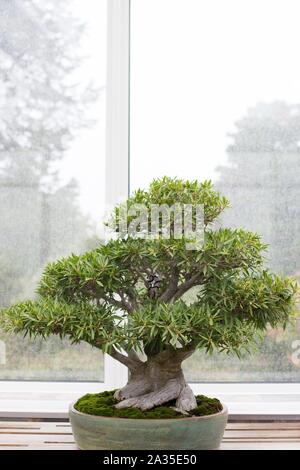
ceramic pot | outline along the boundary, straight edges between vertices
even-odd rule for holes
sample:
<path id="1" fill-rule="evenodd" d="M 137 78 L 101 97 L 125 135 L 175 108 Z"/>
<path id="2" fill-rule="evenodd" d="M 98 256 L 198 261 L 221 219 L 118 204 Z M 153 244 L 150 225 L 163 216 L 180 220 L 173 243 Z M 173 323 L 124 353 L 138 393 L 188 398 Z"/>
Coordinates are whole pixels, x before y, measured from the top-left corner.
<path id="1" fill-rule="evenodd" d="M 70 420 L 76 443 L 81 450 L 211 450 L 219 448 L 225 429 L 228 417 L 227 407 L 223 405 L 223 410 L 216 414 L 200 417 L 193 417 L 174 419 L 136 419 L 109 417 L 91 415 L 76 411 L 73 403 L 69 410 Z"/>

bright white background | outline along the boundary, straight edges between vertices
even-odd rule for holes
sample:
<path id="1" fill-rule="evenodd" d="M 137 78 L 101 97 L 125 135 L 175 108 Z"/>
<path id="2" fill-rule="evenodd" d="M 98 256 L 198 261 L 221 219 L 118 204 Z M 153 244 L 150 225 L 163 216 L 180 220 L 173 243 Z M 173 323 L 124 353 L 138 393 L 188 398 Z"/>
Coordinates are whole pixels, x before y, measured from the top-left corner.
<path id="1" fill-rule="evenodd" d="M 98 98 L 90 109 L 89 118 L 94 120 L 93 125 L 88 129 L 80 130 L 72 143 L 61 164 L 60 178 L 65 182 L 73 177 L 78 181 L 80 192 L 79 203 L 83 212 L 89 215 L 98 225 L 99 230 L 104 209 L 105 179 L 106 94 L 107 52 L 107 0 L 72 0 L 72 14 L 85 24 L 85 31 L 79 43 L 79 54 L 85 58 L 73 77 L 73 81 L 83 87 L 90 84 L 99 91 Z"/>
<path id="2" fill-rule="evenodd" d="M 152 178 L 165 175 L 199 179 L 216 178 L 216 165 L 226 163 L 226 147 L 230 141 L 227 134 L 233 131 L 236 120 L 244 116 L 248 108 L 262 102 L 281 100 L 292 103 L 300 103 L 300 63 L 298 59 L 300 39 L 299 18 L 299 0 L 132 0 L 131 17 L 131 178 L 132 188 L 145 187 Z"/>

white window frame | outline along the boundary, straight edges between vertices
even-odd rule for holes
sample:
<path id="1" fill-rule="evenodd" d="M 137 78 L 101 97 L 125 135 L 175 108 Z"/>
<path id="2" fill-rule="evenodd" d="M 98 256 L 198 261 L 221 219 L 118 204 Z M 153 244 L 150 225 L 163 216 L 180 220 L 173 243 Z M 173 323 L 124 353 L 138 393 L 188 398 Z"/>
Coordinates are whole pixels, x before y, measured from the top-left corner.
<path id="1" fill-rule="evenodd" d="M 108 0 L 108 52 L 107 75 L 107 124 L 106 147 L 106 203 L 112 205 L 127 196 L 129 191 L 130 169 L 130 36 L 130 0 Z M 105 354 L 104 361 L 104 382 L 14 382 L 10 381 L 0 382 L 0 418 L 67 418 L 68 404 L 84 393 L 94 392 L 121 387 L 126 383 L 127 375 L 127 368 L 120 364 L 109 356 Z M 191 383 L 194 393 L 202 393 L 218 397 L 228 405 L 231 418 L 238 419 L 299 419 L 300 411 L 300 383 Z"/>

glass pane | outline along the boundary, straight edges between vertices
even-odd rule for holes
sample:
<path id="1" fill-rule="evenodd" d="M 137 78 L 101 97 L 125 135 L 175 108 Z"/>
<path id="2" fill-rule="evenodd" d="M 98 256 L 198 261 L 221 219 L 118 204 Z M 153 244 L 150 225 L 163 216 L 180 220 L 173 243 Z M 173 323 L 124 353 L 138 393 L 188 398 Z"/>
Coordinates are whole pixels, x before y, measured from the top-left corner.
<path id="1" fill-rule="evenodd" d="M 95 246 L 101 235 L 98 224 L 104 205 L 105 119 L 106 50 L 106 0 L 65 0 L 58 2 L 54 0 L 0 0 L 0 222 L 0 306 L 6 306 L 18 300 L 33 297 L 36 284 L 46 263 L 71 253 L 80 253 Z M 69 342 L 53 337 L 46 342 L 25 340 L 20 336 L 1 335 L 0 379 L 69 380 L 103 380 L 103 355 L 86 345 L 70 346 Z"/>
<path id="2" fill-rule="evenodd" d="M 231 200 L 231 209 L 225 213 L 222 221 L 223 225 L 240 226 L 259 232 L 270 246 L 267 264 L 279 273 L 300 277 L 300 65 L 297 59 L 300 34 L 298 23 L 300 4 L 295 0 L 246 0 L 242 2 L 238 0 L 132 0 L 131 93 L 131 189 L 146 187 L 152 178 L 166 175 L 201 180 L 212 179 L 218 189 Z M 300 320 L 285 332 L 269 330 L 258 352 L 251 357 L 240 361 L 234 357 L 220 354 L 209 357 L 199 352 L 185 363 L 186 376 L 192 381 L 300 381 Z"/>

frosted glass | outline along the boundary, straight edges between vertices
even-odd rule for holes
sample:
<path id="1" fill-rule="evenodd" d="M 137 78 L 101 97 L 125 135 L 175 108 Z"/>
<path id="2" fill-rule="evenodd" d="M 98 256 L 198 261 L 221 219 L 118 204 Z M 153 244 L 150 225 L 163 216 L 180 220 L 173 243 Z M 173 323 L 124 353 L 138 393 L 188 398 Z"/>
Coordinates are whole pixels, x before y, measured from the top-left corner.
<path id="1" fill-rule="evenodd" d="M 104 205 L 105 122 L 106 48 L 106 0 L 65 0 L 58 2 L 54 0 L 0 0 L 0 248 L 0 306 L 7 306 L 18 300 L 33 297 L 36 284 L 46 263 L 71 253 L 80 253 L 95 246 L 101 235 L 98 224 Z M 1 335 L 0 379 L 37 380 L 103 380 L 103 358 L 101 353 L 85 345 L 71 346 L 68 341 L 52 337 L 48 342 L 25 340 L 20 336 Z"/>
<path id="2" fill-rule="evenodd" d="M 218 189 L 231 200 L 231 207 L 222 218 L 222 225 L 239 226 L 259 232 L 270 246 L 266 263 L 277 272 L 300 277 L 300 64 L 297 59 L 300 34 L 298 23 L 300 4 L 295 0 L 132 0 L 131 30 L 131 189 L 146 187 L 152 178 L 166 175 L 199 180 L 212 179 Z M 232 356 L 215 355 L 209 358 L 200 352 L 185 363 L 186 376 L 192 381 L 300 381 L 300 330 L 300 320 L 285 332 L 269 330 L 258 352 L 240 362 Z"/>

